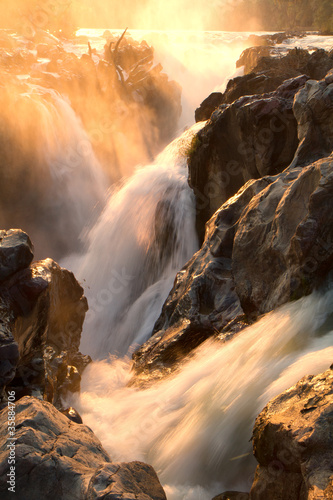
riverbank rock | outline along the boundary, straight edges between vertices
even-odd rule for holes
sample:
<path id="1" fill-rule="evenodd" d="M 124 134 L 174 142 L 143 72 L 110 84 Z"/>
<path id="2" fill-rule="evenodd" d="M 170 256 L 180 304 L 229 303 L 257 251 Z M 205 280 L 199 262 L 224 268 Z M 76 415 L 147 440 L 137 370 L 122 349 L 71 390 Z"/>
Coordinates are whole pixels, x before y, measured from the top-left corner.
<path id="1" fill-rule="evenodd" d="M 327 74 L 333 67 L 333 51 L 326 51 L 323 49 L 317 49 L 310 53 L 310 52 L 304 49 L 294 48 L 287 51 L 287 54 L 285 48 L 270 46 L 256 46 L 245 49 L 236 64 L 236 68 L 244 67 L 244 75 L 229 80 L 226 89 L 224 93 L 219 93 L 218 98 L 214 93 L 203 101 L 195 113 L 195 117 L 196 121 L 208 120 L 215 109 L 222 104 L 229 104 L 243 96 L 257 94 L 261 94 L 274 91 L 285 81 L 289 79 L 304 75 L 311 79 L 318 80 L 324 79 Z"/>
<path id="2" fill-rule="evenodd" d="M 74 392 L 79 390 L 81 374 L 84 368 L 90 361 L 89 356 L 83 356 L 79 351 L 80 338 L 87 305 L 83 290 L 72 273 L 62 268 L 51 259 L 30 263 L 33 257 L 33 247 L 27 234 L 20 230 L 1 231 L 2 237 L 0 244 L 0 274 L 3 278 L 0 283 L 0 385 L 3 391 L 4 387 L 15 391 L 18 398 L 24 395 L 34 395 L 60 406 L 60 398 L 69 391 Z"/>
<path id="3" fill-rule="evenodd" d="M 309 500 L 328 499 L 333 497 L 333 372 L 332 368 L 317 376 L 306 376 L 294 386 L 268 403 L 256 420 L 253 433 L 253 441 L 254 453 L 259 463 L 250 495 L 250 500 Z"/>
<path id="4" fill-rule="evenodd" d="M 174 285 L 164 305 L 160 316 L 155 325 L 152 337 L 133 355 L 137 372 L 147 373 L 172 368 L 209 336 L 218 336 L 224 341 L 260 316 L 287 302 L 304 296 L 323 283 L 333 266 L 333 157 L 329 156 L 306 167 L 288 169 L 277 175 L 250 181 L 234 196 L 224 203 L 207 224 L 205 239 L 201 248 L 177 275 Z"/>
<path id="5" fill-rule="evenodd" d="M 9 386 L 16 391 L 18 397 L 26 394 L 33 395 L 49 401 L 59 407 L 61 396 L 65 396 L 68 391 L 74 392 L 79 390 L 81 375 L 84 368 L 90 361 L 89 356 L 83 356 L 79 351 L 80 336 L 87 306 L 87 302 L 82 289 L 72 273 L 62 268 L 51 259 L 47 259 L 32 264 L 26 269 L 14 275 L 0 291 L 7 299 L 15 318 L 12 329 L 13 336 L 18 345 L 20 356 L 15 377 Z"/>
<path id="6" fill-rule="evenodd" d="M 71 421 L 54 408 L 50 403 L 26 396 L 18 401 L 15 408 L 16 425 L 15 438 L 15 446 L 7 447 L 12 441 L 7 441 L 8 429 L 8 411 L 6 407 L 0 414 L 0 433 L 1 437 L 0 456 L 0 486 L 1 498 L 5 500 L 13 498 L 13 492 L 9 491 L 10 467 L 8 460 L 11 454 L 15 453 L 15 486 L 16 497 L 26 500 L 35 500 L 41 496 L 46 500 L 53 500 L 57 498 L 64 500 L 82 500 L 132 498 L 140 500 L 166 500 L 164 492 L 152 467 L 139 462 L 123 463 L 113 463 L 97 438 L 89 427 Z"/>
<path id="7" fill-rule="evenodd" d="M 33 258 L 33 246 L 28 235 L 21 230 L 13 229 L 8 231 L 0 230 L 0 282 L 4 280 L 19 271 L 29 266 Z"/>
<path id="8" fill-rule="evenodd" d="M 206 126 L 200 130 L 193 140 L 188 162 L 189 172 L 189 183 L 193 190 L 196 197 L 196 207 L 197 211 L 196 222 L 197 232 L 202 243 L 204 235 L 204 225 L 221 205 L 232 196 L 250 179 L 257 179 L 266 175 L 273 175 L 284 170 L 292 161 L 298 146 L 297 123 L 293 113 L 293 99 L 298 90 L 304 86 L 308 78 L 304 76 L 287 81 L 281 85 L 277 91 L 267 94 L 243 97 L 228 106 L 219 108 L 214 112 Z"/>

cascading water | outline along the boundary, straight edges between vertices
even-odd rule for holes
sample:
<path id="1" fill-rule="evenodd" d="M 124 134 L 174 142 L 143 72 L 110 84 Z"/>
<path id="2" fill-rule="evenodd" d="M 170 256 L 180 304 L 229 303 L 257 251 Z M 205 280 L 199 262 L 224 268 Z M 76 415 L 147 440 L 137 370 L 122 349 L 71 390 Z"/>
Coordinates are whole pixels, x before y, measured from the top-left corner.
<path id="1" fill-rule="evenodd" d="M 111 193 L 109 201 L 96 225 L 91 231 L 88 237 L 89 245 L 86 253 L 79 263 L 71 262 L 65 264 L 75 270 L 77 277 L 87 283 L 86 291 L 90 309 L 86 319 L 82 338 L 81 349 L 96 358 L 106 357 L 109 353 L 126 354 L 128 349 L 140 345 L 150 336 L 154 323 L 171 288 L 177 271 L 189 260 L 198 248 L 197 238 L 195 232 L 195 208 L 193 194 L 187 183 L 186 154 L 194 133 L 204 125 L 201 123 L 194 126 L 173 142 L 158 156 L 153 164 L 137 170 L 134 175 Z"/>
<path id="2" fill-rule="evenodd" d="M 285 306 L 269 314 L 228 342 L 208 341 L 197 349 L 194 358 L 186 363 L 177 374 L 146 389 L 142 389 L 126 386 L 133 375 L 130 370 L 131 364 L 128 358 L 96 362 L 88 367 L 83 378 L 80 396 L 71 401 L 81 413 L 86 424 L 92 427 L 113 459 L 122 461 L 143 460 L 154 466 L 164 486 L 169 500 L 210 500 L 213 495 L 227 489 L 249 491 L 252 482 L 255 465 L 250 441 L 254 419 L 269 399 L 297 382 L 304 374 L 317 373 L 326 369 L 331 364 L 333 353 L 333 336 L 331 311 L 333 304 L 333 290 L 321 294 L 317 293 Z"/>
<path id="3" fill-rule="evenodd" d="M 6 132 L 13 145 L 12 149 L 6 144 L 7 163 L 11 170 L 12 180 L 7 180 L 9 192 L 15 181 L 19 186 L 24 179 L 25 188 L 16 201 L 15 208 L 10 210 L 6 222 L 11 227 L 21 227 L 29 233 L 35 244 L 38 256 L 58 258 L 65 253 L 76 251 L 80 248 L 80 235 L 84 228 L 93 222 L 94 206 L 104 204 L 107 188 L 107 181 L 102 169 L 94 153 L 89 139 L 80 120 L 67 100 L 56 91 L 31 84 L 28 91 L 19 94 L 14 98 L 16 113 L 21 117 L 18 121 L 10 108 L 6 118 Z M 3 211 L 8 210 L 5 203 Z"/>

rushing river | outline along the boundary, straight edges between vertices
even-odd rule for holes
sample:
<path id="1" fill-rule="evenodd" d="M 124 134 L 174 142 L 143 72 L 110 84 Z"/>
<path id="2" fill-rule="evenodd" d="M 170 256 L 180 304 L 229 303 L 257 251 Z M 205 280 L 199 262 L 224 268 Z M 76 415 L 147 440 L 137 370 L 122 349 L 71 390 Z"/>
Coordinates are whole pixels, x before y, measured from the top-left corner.
<path id="1" fill-rule="evenodd" d="M 229 77 L 236 75 L 235 62 L 246 45 L 248 33 L 196 32 L 149 32 L 133 31 L 129 34 L 139 41 L 145 39 L 155 47 L 155 62 L 162 62 L 165 72 L 182 85 L 182 114 L 179 124 L 179 136 L 146 166 L 140 165 L 110 186 L 105 175 L 105 166 L 98 160 L 88 134 L 67 98 L 49 88 L 42 88 L 35 84 L 17 100 L 34 110 L 34 121 L 38 126 L 38 141 L 42 146 L 36 166 L 39 170 L 35 186 L 43 179 L 41 190 L 46 190 L 46 180 L 50 186 L 36 233 L 45 231 L 45 241 L 55 234 L 80 237 L 83 245 L 77 250 L 73 244 L 61 264 L 71 269 L 84 287 L 90 305 L 83 331 L 81 349 L 84 354 L 90 354 L 95 360 L 84 373 L 81 393 L 69 401 L 82 413 L 83 421 L 94 430 L 113 460 L 143 460 L 154 466 L 170 500 L 210 500 L 213 495 L 227 489 L 249 491 L 255 467 L 250 440 L 255 417 L 269 400 L 305 375 L 318 373 L 329 366 L 333 356 L 331 311 L 333 303 L 333 293 L 329 290 L 313 294 L 269 314 L 227 343 L 206 341 L 176 375 L 144 389 L 127 385 L 131 377 L 131 352 L 148 339 L 177 273 L 198 249 L 195 227 L 195 208 L 193 194 L 188 185 L 186 157 L 193 135 L 203 124 L 193 126 L 195 107 L 214 90 L 223 90 Z M 105 42 L 101 30 L 80 30 L 77 45 L 68 44 L 67 49 L 81 54 L 86 48 L 86 39 L 90 40 L 92 49 L 102 53 Z M 283 46 L 330 47 L 332 38 L 308 36 L 299 40 L 288 40 Z M 37 64 L 42 71 L 47 62 L 41 58 Z"/>

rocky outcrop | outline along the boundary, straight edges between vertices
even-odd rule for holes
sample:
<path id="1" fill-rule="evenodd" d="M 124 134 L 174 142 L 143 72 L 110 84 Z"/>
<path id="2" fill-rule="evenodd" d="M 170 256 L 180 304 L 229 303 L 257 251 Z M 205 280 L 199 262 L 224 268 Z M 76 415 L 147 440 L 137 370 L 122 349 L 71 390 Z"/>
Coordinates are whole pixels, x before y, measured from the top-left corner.
<path id="1" fill-rule="evenodd" d="M 331 156 L 306 167 L 287 169 L 281 174 L 250 181 L 233 197 L 223 204 L 207 224 L 205 240 L 202 247 L 177 275 L 174 286 L 163 307 L 161 315 L 155 324 L 153 335 L 134 355 L 135 364 L 137 371 L 149 372 L 172 367 L 194 348 L 210 336 L 218 335 L 225 340 L 262 314 L 272 310 L 282 304 L 305 295 L 324 282 L 333 264 L 333 157 Z"/>
<path id="2" fill-rule="evenodd" d="M 4 231 L 3 229 L 0 233 L 0 282 L 11 276 L 17 272 L 29 266 L 33 258 L 33 246 L 27 234 L 18 230 L 14 230 Z"/>
<path id="3" fill-rule="evenodd" d="M 205 100 L 196 111 L 195 115 L 196 121 L 208 120 L 215 109 L 222 104 L 229 104 L 243 96 L 250 95 L 267 93 L 276 90 L 285 80 L 304 75 L 311 79 L 319 80 L 323 79 L 333 66 L 333 51 L 328 52 L 323 49 L 318 49 L 311 53 L 306 50 L 295 48 L 291 49 L 285 53 L 285 49 L 271 46 L 256 46 L 246 49 L 241 55 L 236 64 L 237 67 L 244 67 L 245 75 L 230 79 L 224 93 L 214 93 Z"/>
<path id="4" fill-rule="evenodd" d="M 332 72 L 328 72 L 326 78 L 321 81 L 309 80 L 300 91 L 296 94 L 293 107 L 293 111 L 298 124 L 298 133 L 299 145 L 292 166 L 304 166 L 319 158 L 329 155 L 333 149 L 333 85 Z"/>
<path id="5" fill-rule="evenodd" d="M 15 411 L 16 425 L 15 440 L 7 440 L 8 432 L 8 411 L 6 407 L 0 414 L 0 433 L 1 437 L 0 456 L 0 486 L 1 498 L 5 500 L 13 497 L 13 492 L 9 490 L 10 473 L 15 480 L 15 493 L 17 497 L 32 500 L 42 497 L 46 500 L 53 500 L 57 498 L 64 500 L 80 500 L 132 498 L 140 500 L 166 500 L 164 492 L 152 467 L 139 462 L 123 463 L 117 462 L 113 463 L 101 444 L 89 427 L 73 422 L 60 413 L 50 404 L 31 397 L 25 397 L 17 401 Z M 15 454 L 14 474 L 7 460 Z"/>
<path id="6" fill-rule="evenodd" d="M 0 282 L 0 322 L 1 332 L 0 363 L 1 385 L 15 391 L 18 398 L 27 394 L 47 400 L 59 406 L 61 396 L 65 396 L 67 392 L 79 390 L 81 373 L 90 360 L 89 356 L 83 356 L 79 351 L 80 336 L 87 306 L 87 302 L 82 289 L 72 273 L 62 268 L 50 259 L 30 264 L 33 256 L 31 243 L 26 233 L 19 230 L 2 231 L 3 238 L 0 247 L 1 262 L 0 267 L 0 275 L 7 277 Z"/>
<path id="7" fill-rule="evenodd" d="M 307 500 L 328 499 L 333 497 L 333 391 L 333 365 L 331 369 L 317 376 L 306 376 L 294 386 L 268 403 L 256 420 L 253 433 L 253 441 L 254 453 L 259 463 L 250 495 L 250 500 Z"/>
<path id="8" fill-rule="evenodd" d="M 275 92 L 267 94 L 244 97 L 239 99 L 229 106 L 220 108 L 214 112 L 206 126 L 198 132 L 193 141 L 188 163 L 189 167 L 189 182 L 196 196 L 197 218 L 197 232 L 202 242 L 204 234 L 204 225 L 221 205 L 232 196 L 250 179 L 257 179 L 266 175 L 273 175 L 284 170 L 291 162 L 298 147 L 297 122 L 293 113 L 293 99 L 298 90 L 305 84 L 307 77 L 300 77 L 286 82 Z"/>

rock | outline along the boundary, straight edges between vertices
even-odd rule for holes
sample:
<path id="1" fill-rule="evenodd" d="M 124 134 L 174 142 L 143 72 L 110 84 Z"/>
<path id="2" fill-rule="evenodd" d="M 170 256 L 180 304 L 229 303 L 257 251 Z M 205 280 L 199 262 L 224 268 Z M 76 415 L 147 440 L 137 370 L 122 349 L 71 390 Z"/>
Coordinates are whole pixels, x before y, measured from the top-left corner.
<path id="1" fill-rule="evenodd" d="M 222 98 L 223 94 L 220 92 L 213 92 L 205 99 L 195 111 L 195 120 L 196 122 L 208 120 L 215 109 L 222 104 L 223 100 Z"/>
<path id="2" fill-rule="evenodd" d="M 27 396 L 16 402 L 15 462 L 15 494 L 25 500 L 34 500 L 42 496 L 46 500 L 60 499 L 65 500 L 91 500 L 101 498 L 113 499 L 124 498 L 136 498 L 140 500 L 166 500 L 165 494 L 151 466 L 139 462 L 123 463 L 112 463 L 110 458 L 89 427 L 72 422 L 58 411 L 50 403 Z M 0 451 L 0 485 L 1 499 L 12 499 L 13 493 L 8 491 L 9 455 L 11 451 L 8 447 L 7 435 L 8 431 L 8 411 L 6 407 L 0 414 L 0 433 L 2 437 Z"/>
<path id="3" fill-rule="evenodd" d="M 287 302 L 308 294 L 315 288 L 323 284 L 333 265 L 333 155 L 303 168 L 289 168 L 277 175 L 250 181 L 234 196 L 224 203 L 207 224 L 205 239 L 202 247 L 176 276 L 174 286 L 162 308 L 162 312 L 155 325 L 152 337 L 134 354 L 135 368 L 138 373 L 150 374 L 154 372 L 169 371 L 197 346 L 210 336 L 218 336 L 223 342 L 260 316 Z"/>
<path id="4" fill-rule="evenodd" d="M 333 445 L 333 371 L 331 369 L 317 376 L 306 376 L 294 386 L 269 402 L 257 418 L 255 424 L 253 434 L 253 441 L 254 453 L 259 463 L 250 495 L 250 500 L 313 500 L 321 498 L 332 498 L 333 490 L 333 457 L 332 453 Z"/>
<path id="5" fill-rule="evenodd" d="M 82 418 L 75 408 L 71 407 L 61 410 L 61 413 L 67 417 L 67 418 L 76 423 L 81 424 L 83 423 Z"/>
<path id="6" fill-rule="evenodd" d="M 196 121 L 208 120 L 215 109 L 222 104 L 229 104 L 243 96 L 257 94 L 261 94 L 274 91 L 285 81 L 298 76 L 305 75 L 312 79 L 319 80 L 323 79 L 333 67 L 333 51 L 328 52 L 322 49 L 318 49 L 311 53 L 303 49 L 296 48 L 289 50 L 287 54 L 281 53 L 282 49 L 271 46 L 255 46 L 247 49 L 243 52 L 236 64 L 237 68 L 244 66 L 244 75 L 229 80 L 225 92 L 220 95 L 215 97 L 214 93 L 204 100 L 200 106 L 196 111 L 195 117 Z"/>
<path id="7" fill-rule="evenodd" d="M 290 169 L 275 178 L 269 186 L 253 198 L 241 216 L 235 236 L 232 257 L 232 268 L 237 292 L 243 309 L 246 314 L 262 314 L 274 309 L 282 304 L 308 294 L 323 282 L 333 263 L 333 185 L 332 181 L 333 157 L 331 156 L 302 169 Z"/>
<path id="8" fill-rule="evenodd" d="M 9 387 L 16 391 L 17 398 L 27 394 L 36 396 L 60 406 L 60 398 L 69 391 L 73 392 L 79 390 L 81 374 L 84 368 L 90 361 L 89 356 L 83 356 L 79 351 L 80 336 L 87 306 L 87 302 L 82 289 L 72 273 L 62 268 L 51 259 L 35 262 L 28 268 L 18 272 L 0 286 L 0 295 L 6 302 L 6 311 L 13 315 L 6 323 L 18 345 L 20 357 L 15 377 Z"/>
<path id="9" fill-rule="evenodd" d="M 242 97 L 227 107 L 216 109 L 207 125 L 198 132 L 193 141 L 188 163 L 189 169 L 189 183 L 195 193 L 197 210 L 196 225 L 200 241 L 203 241 L 205 224 L 220 206 L 243 186 L 246 181 L 268 175 L 273 175 L 285 169 L 291 162 L 298 147 L 297 124 L 293 114 L 293 99 L 295 94 L 306 83 L 307 77 L 301 77 L 285 82 L 277 91 L 268 94 Z"/>
<path id="10" fill-rule="evenodd" d="M 298 124 L 298 133 L 299 145 L 292 166 L 304 166 L 318 159 L 330 155 L 333 149 L 333 83 L 329 83 L 325 80 L 319 82 L 314 80 L 309 80 L 305 85 L 295 96 L 293 111 Z"/>
<path id="11" fill-rule="evenodd" d="M 33 259 L 33 246 L 28 235 L 19 229 L 12 229 L 8 231 L 4 230 L 0 231 L 0 282 L 19 271 L 28 267 Z"/>
<path id="12" fill-rule="evenodd" d="M 228 491 L 214 497 L 213 500 L 249 500 L 249 493 L 240 492 L 234 491 Z"/>
<path id="13" fill-rule="evenodd" d="M 19 351 L 17 343 L 15 342 L 11 331 L 9 327 L 10 322 L 10 318 L 8 318 L 7 307 L 0 298 L 0 401 L 6 401 L 6 397 L 4 393 L 4 389 L 14 378 L 19 357 Z"/>
<path id="14" fill-rule="evenodd" d="M 166 497 L 155 472 L 151 466 L 140 462 L 132 462 L 128 463 L 123 463 L 105 464 L 98 469 L 90 482 L 88 489 L 88 499 L 101 499 L 116 500 L 120 499 L 155 500 L 166 500 Z"/>

